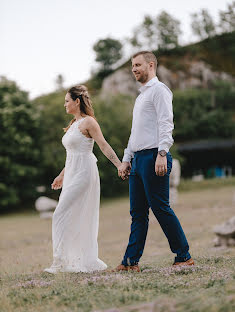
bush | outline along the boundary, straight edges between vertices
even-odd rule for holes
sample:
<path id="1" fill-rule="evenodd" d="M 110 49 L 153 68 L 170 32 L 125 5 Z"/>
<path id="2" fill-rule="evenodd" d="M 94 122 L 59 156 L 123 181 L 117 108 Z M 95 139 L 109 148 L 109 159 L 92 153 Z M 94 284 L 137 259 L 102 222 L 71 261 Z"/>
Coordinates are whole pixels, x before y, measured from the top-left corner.
<path id="1" fill-rule="evenodd" d="M 42 157 L 42 161 L 40 167 L 42 174 L 42 183 L 50 190 L 53 179 L 57 176 L 64 166 L 66 153 L 61 141 L 62 137 L 64 134 L 63 127 L 67 127 L 68 122 L 74 117 L 70 115 L 67 115 L 65 110 L 64 103 L 65 91 L 64 90 L 52 93 L 35 99 L 33 103 L 35 108 L 37 107 L 40 111 L 40 123 L 42 136 L 41 145 Z"/>
<path id="2" fill-rule="evenodd" d="M 0 140 L 1 144 L 0 167 L 1 171 L 0 188 L 0 203 L 1 209 L 27 201 L 35 197 L 37 193 L 35 189 L 36 185 L 40 182 L 40 171 L 38 168 L 41 159 L 40 146 L 40 138 L 39 117 L 38 113 L 34 108 L 29 100 L 26 92 L 20 90 L 15 83 L 2 77 L 0 80 Z"/>
<path id="3" fill-rule="evenodd" d="M 235 123 L 233 118 L 234 112 L 235 93 L 233 88 L 230 84 L 222 82 L 216 82 L 212 90 L 204 89 L 202 90 L 196 89 L 181 91 L 175 91 L 173 103 L 175 127 L 174 136 L 176 141 L 179 142 L 202 139 L 223 138 L 230 138 L 235 136 Z"/>

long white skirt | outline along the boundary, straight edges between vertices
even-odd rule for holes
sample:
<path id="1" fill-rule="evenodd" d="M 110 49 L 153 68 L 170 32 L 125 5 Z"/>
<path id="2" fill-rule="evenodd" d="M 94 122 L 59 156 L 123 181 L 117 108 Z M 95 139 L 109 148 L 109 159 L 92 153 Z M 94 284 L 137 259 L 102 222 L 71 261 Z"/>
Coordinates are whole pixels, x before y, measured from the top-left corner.
<path id="1" fill-rule="evenodd" d="M 53 215 L 52 228 L 53 254 L 53 265 L 44 271 L 51 273 L 64 272 L 92 272 L 98 270 L 103 270 L 107 268 L 106 264 L 98 258 L 98 246 L 97 239 L 98 235 L 99 217 L 100 195 L 100 182 L 97 164 L 97 160 L 94 154 L 73 154 L 67 155 L 63 185 L 58 204 Z"/>

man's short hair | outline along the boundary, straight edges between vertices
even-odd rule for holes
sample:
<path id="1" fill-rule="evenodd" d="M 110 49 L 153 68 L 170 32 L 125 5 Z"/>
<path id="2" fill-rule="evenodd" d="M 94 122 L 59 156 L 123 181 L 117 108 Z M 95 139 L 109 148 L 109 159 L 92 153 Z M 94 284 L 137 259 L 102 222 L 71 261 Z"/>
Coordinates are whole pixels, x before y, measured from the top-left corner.
<path id="1" fill-rule="evenodd" d="M 148 51 L 141 51 L 137 53 L 136 53 L 132 56 L 132 60 L 136 57 L 140 55 L 143 55 L 144 58 L 147 63 L 153 62 L 156 70 L 157 66 L 157 59 L 156 57 L 152 52 Z"/>

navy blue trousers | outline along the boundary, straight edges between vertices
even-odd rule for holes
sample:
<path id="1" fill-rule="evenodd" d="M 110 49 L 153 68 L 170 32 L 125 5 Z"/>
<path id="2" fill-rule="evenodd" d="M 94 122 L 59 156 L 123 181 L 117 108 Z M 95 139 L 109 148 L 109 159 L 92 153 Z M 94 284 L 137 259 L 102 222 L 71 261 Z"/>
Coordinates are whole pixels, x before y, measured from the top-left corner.
<path id="1" fill-rule="evenodd" d="M 163 231 L 168 240 L 172 252 L 176 254 L 175 262 L 185 261 L 191 258 L 189 252 L 189 246 L 181 225 L 177 217 L 171 208 L 169 202 L 169 177 L 172 166 L 172 158 L 170 152 L 167 155 L 167 173 L 163 176 L 157 176 L 155 172 L 155 162 L 157 157 L 158 149 L 154 147 L 154 149 L 143 150 L 135 153 L 129 178 L 130 212 L 132 218 L 131 231 L 128 244 L 122 263 L 124 265 L 134 265 L 138 263 L 143 253 L 148 229 L 149 217 L 149 208 L 150 206 Z"/>

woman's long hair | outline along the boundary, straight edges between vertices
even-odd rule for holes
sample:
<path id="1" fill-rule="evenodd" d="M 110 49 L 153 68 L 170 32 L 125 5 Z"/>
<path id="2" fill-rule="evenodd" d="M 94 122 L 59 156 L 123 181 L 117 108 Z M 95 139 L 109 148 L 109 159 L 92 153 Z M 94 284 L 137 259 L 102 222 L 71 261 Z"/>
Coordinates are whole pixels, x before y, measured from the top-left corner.
<path id="1" fill-rule="evenodd" d="M 95 118 L 94 111 L 92 106 L 92 102 L 89 95 L 87 87 L 83 85 L 79 85 L 72 87 L 66 92 L 69 93 L 74 102 L 78 97 L 80 101 L 80 110 L 82 115 L 87 115 L 91 116 Z M 70 122 L 66 128 L 64 128 L 62 129 L 66 132 L 70 127 L 76 120 L 76 118 L 73 118 Z"/>

